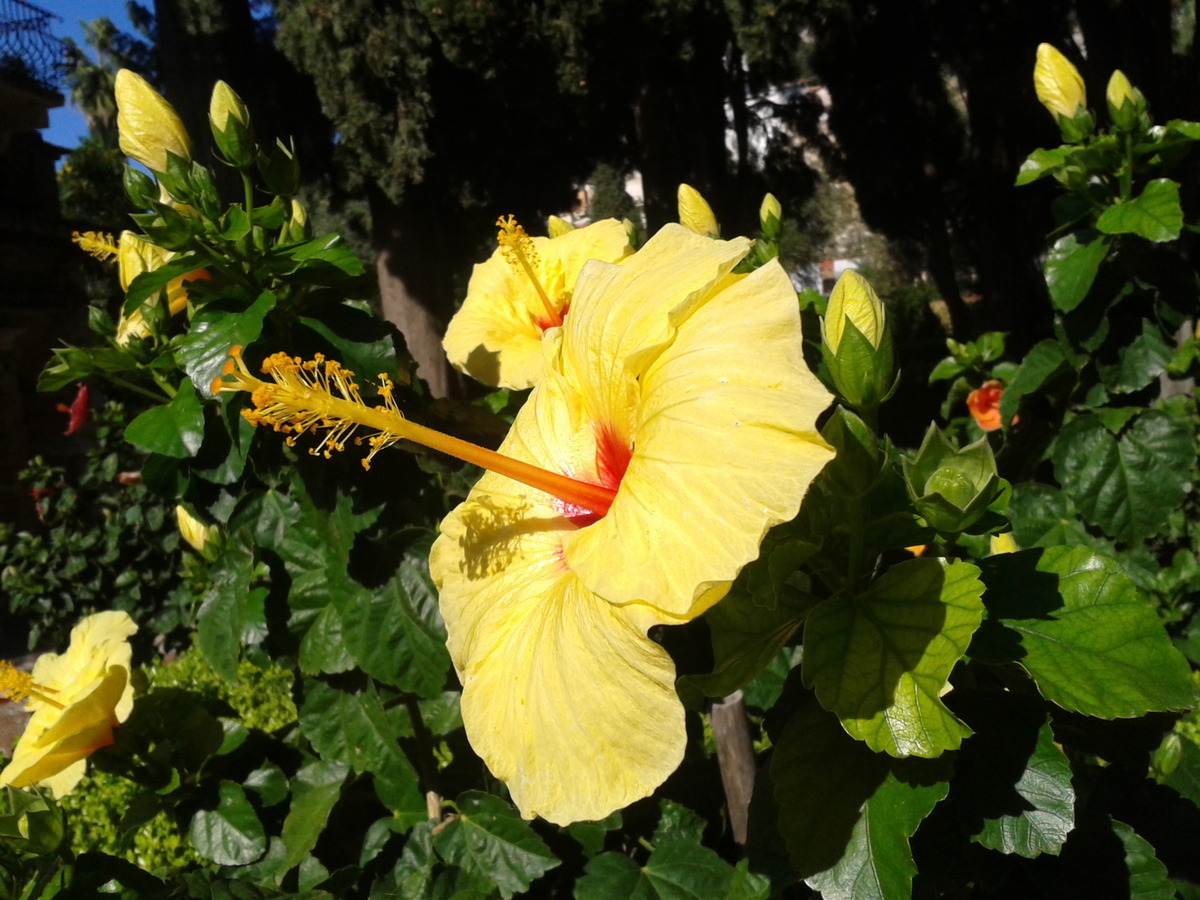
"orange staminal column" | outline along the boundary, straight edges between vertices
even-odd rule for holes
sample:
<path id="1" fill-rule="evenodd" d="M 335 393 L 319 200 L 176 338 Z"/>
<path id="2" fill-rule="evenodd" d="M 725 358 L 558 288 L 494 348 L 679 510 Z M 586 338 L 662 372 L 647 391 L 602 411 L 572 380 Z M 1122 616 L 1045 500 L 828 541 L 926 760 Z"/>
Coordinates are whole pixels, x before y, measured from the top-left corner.
<path id="1" fill-rule="evenodd" d="M 217 379 L 212 385 L 214 391 L 249 391 L 254 408 L 242 413 L 253 425 L 265 424 L 286 435 L 288 444 L 293 445 L 298 434 L 325 432 L 323 439 L 310 453 L 327 456 L 342 449 L 360 427 L 371 433 L 354 439 L 357 444 L 365 440 L 371 449 L 362 464 L 367 468 L 376 452 L 401 440 L 408 440 L 500 474 L 602 517 L 609 509 L 616 493 L 615 485 L 587 483 L 519 460 L 406 420 L 395 405 L 392 381 L 381 373 L 379 392 L 385 404 L 369 408 L 361 398 L 352 373 L 335 361 L 320 357 L 308 362 L 278 352 L 263 362 L 263 371 L 273 379 L 267 382 L 250 374 L 236 349 L 224 373 L 234 380 Z"/>

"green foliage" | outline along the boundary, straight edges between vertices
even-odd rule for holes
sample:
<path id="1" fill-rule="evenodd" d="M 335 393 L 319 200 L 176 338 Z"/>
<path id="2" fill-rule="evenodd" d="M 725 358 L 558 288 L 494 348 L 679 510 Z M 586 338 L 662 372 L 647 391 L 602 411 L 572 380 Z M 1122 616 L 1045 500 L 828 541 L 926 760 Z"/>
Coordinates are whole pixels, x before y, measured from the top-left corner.
<path id="1" fill-rule="evenodd" d="M 250 427 L 241 395 L 219 390 L 230 344 L 239 344 L 247 372 L 275 351 L 335 358 L 361 374 L 385 373 L 406 416 L 501 436 L 523 397 L 503 391 L 478 404 L 430 403 L 395 334 L 370 316 L 356 296 L 366 269 L 335 235 L 313 237 L 289 204 L 288 161 L 227 128 L 219 139 L 247 189 L 228 204 L 203 164 L 174 157 L 159 178 L 178 206 L 130 178 L 144 233 L 174 256 L 130 285 L 123 312 L 144 315 L 150 335 L 120 345 L 98 314 L 99 348 L 62 348 L 43 378 L 48 387 L 101 377 L 152 402 L 123 432 L 146 456 L 142 479 L 170 504 L 183 502 L 217 533 L 189 570 L 188 596 L 197 598 L 195 645 L 173 665 L 154 668 L 127 721 L 90 763 L 127 788 L 94 778 L 65 808 L 67 829 L 82 831 L 98 800 L 124 808 L 100 847 L 72 858 L 62 847 L 59 808 L 33 793 L 9 792 L 0 820 L 0 854 L 43 897 L 104 883 L 171 896 L 716 898 L 961 896 L 1021 879 L 1031 859 L 1052 885 L 1073 884 L 1090 870 L 1117 873 L 1118 893 L 1150 898 L 1175 890 L 1168 876 L 1188 861 L 1155 828 L 1160 803 L 1188 822 L 1200 815 L 1197 592 L 1195 395 L 1163 377 L 1197 375 L 1197 354 L 1175 346 L 1174 330 L 1196 314 L 1197 280 L 1173 242 L 1187 220 L 1170 176 L 1171 150 L 1200 136 L 1188 122 L 1157 130 L 1135 117 L 1114 130 L 1077 129 L 1078 143 L 1034 154 L 1019 179 L 1055 178 L 1068 193 L 1044 272 L 1056 324 L 1022 361 L 1009 361 L 1003 333 L 953 343 L 928 380 L 949 383 L 948 414 L 985 381 L 1003 381 L 1002 426 L 985 435 L 962 416 L 928 432 L 920 448 L 900 447 L 876 425 L 874 402 L 856 413 L 843 395 L 821 428 L 837 455 L 813 481 L 797 518 L 774 529 L 723 599 L 687 628 L 662 628 L 661 642 L 679 662 L 690 727 L 684 763 L 654 796 L 598 821 L 559 827 L 522 819 L 472 749 L 461 724 L 460 685 L 426 563 L 436 520 L 464 491 L 472 474 L 420 452 L 379 452 L 369 470 L 336 454 L 347 433 L 314 448 L 309 436 Z M 500 71 L 481 34 L 513 25 L 496 10 L 471 7 L 445 13 L 389 12 L 383 24 L 417 43 L 435 35 L 447 57 L 479 74 Z M 738 753 L 755 778 L 748 811 L 715 791 Z M 187 310 L 169 316 L 162 292 L 174 278 L 204 266 L 211 279 L 190 285 Z M 737 751 L 704 706 L 747 707 Z M 774 257 L 783 230 L 769 219 L 751 267 Z M 850 330 L 846 385 L 872 364 Z M 375 75 L 421 80 L 419 60 Z M 383 66 L 382 49 L 370 46 L 365 65 Z M 138 857 L 138 833 L 157 848 Z"/>
<path id="2" fill-rule="evenodd" d="M 40 521 L 36 530 L 0 534 L 0 584 L 8 613 L 28 624 L 30 649 L 65 645 L 67 632 L 84 613 L 105 609 L 125 610 L 143 627 L 147 644 L 160 632 L 174 645 L 192 621 L 194 598 L 182 573 L 183 559 L 173 506 L 153 494 L 137 477 L 142 464 L 139 456 L 121 439 L 127 416 L 121 404 L 110 402 L 91 412 L 91 424 L 68 440 L 90 440 L 77 474 L 36 460 L 19 476 L 29 490 Z"/>

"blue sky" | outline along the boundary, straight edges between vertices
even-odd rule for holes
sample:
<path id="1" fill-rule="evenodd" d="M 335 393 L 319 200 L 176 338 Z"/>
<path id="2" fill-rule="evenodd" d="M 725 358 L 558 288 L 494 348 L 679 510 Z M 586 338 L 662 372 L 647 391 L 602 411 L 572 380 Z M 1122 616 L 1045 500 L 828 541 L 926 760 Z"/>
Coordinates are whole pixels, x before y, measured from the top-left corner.
<path id="1" fill-rule="evenodd" d="M 60 38 L 69 37 L 82 45 L 84 41 L 80 21 L 88 22 L 104 16 L 109 17 L 120 30 L 132 31 L 125 10 L 125 0 L 31 0 L 58 18 L 52 20 L 50 30 L 53 35 Z M 67 100 L 62 107 L 50 111 L 50 127 L 42 132 L 43 138 L 50 143 L 67 148 L 74 148 L 86 133 L 86 125 L 82 116 Z"/>

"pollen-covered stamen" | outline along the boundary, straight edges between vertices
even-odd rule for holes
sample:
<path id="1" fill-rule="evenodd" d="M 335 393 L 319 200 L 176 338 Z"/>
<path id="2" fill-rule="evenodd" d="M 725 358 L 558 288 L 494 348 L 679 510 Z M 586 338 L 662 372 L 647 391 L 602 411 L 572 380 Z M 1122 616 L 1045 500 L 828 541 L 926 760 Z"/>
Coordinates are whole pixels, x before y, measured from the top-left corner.
<path id="1" fill-rule="evenodd" d="M 249 391 L 254 408 L 242 413 L 254 425 L 265 424 L 287 435 L 287 444 L 295 446 L 295 437 L 306 432 L 327 432 L 319 445 L 308 452 L 325 456 L 344 449 L 349 438 L 361 427 L 372 433 L 355 438 L 356 445 L 364 442 L 371 448 L 362 465 L 369 469 L 371 460 L 378 451 L 400 440 L 408 440 L 501 474 L 600 516 L 607 512 L 617 491 L 610 487 L 579 481 L 450 436 L 405 419 L 395 404 L 392 382 L 381 374 L 379 392 L 384 404 L 369 408 L 362 399 L 352 373 L 335 361 L 320 357 L 308 362 L 279 352 L 265 359 L 262 369 L 273 381 L 265 381 L 250 374 L 239 354 L 234 354 L 225 374 L 233 379 L 218 378 L 213 384 L 213 391 Z"/>
<path id="2" fill-rule="evenodd" d="M 118 247 L 111 234 L 101 232 L 89 231 L 82 232 L 74 231 L 71 239 L 85 252 L 99 260 L 104 261 L 117 255 L 119 251 Z"/>
<path id="3" fill-rule="evenodd" d="M 32 698 L 61 710 L 65 708 L 62 704 L 46 695 L 57 693 L 55 690 L 38 684 L 34 682 L 30 673 L 19 670 L 6 661 L 0 660 L 0 694 L 4 694 L 9 699 L 15 702 L 21 702 L 28 698 Z"/>
<path id="4" fill-rule="evenodd" d="M 535 316 L 535 322 L 543 331 L 550 327 L 562 326 L 564 316 L 550 299 L 538 278 L 535 267 L 538 259 L 535 247 L 532 240 L 512 215 L 499 217 L 496 224 L 499 229 L 497 237 L 498 243 L 505 258 L 512 267 L 527 276 L 544 307 L 545 318 Z"/>

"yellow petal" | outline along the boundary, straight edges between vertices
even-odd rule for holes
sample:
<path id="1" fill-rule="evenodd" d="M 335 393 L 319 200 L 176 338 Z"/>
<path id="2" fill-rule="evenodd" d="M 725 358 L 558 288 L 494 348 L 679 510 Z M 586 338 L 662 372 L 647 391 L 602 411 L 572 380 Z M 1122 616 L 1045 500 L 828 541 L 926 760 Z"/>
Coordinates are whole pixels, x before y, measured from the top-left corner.
<path id="1" fill-rule="evenodd" d="M 587 587 L 614 603 L 645 601 L 670 615 L 690 618 L 718 600 L 741 568 L 755 557 L 767 528 L 794 517 L 809 483 L 833 454 L 817 433 L 815 421 L 832 399 L 804 364 L 798 308 L 789 278 L 777 264 L 768 264 L 747 277 L 720 283 L 679 326 L 673 340 L 639 378 L 638 420 L 632 432 L 633 456 L 608 515 L 564 541 L 565 559 Z"/>
<path id="2" fill-rule="evenodd" d="M 164 172 L 167 167 L 167 151 L 186 159 L 191 157 L 190 141 L 185 128 L 172 106 L 140 76 L 124 68 L 116 74 L 115 95 L 118 108 L 118 125 L 120 148 L 128 156 L 156 172 Z"/>
<path id="3" fill-rule="evenodd" d="M 465 301 L 448 326 L 442 345 L 453 366 L 487 385 L 522 390 L 538 382 L 544 371 L 541 342 L 545 328 L 537 323 L 546 317 L 543 303 L 526 274 L 514 268 L 499 249 L 487 261 L 474 267 Z M 631 252 L 623 225 L 610 219 L 559 234 L 555 238 L 532 237 L 537 256 L 536 273 L 542 287 L 558 313 L 571 304 L 574 283 L 585 262 L 594 259 L 616 262 Z"/>
<path id="4" fill-rule="evenodd" d="M 123 231 L 120 236 L 118 247 L 118 257 L 119 277 L 122 290 L 127 291 L 133 280 L 143 272 L 154 271 L 170 259 L 171 253 L 144 239 L 130 231 Z"/>
<path id="5" fill-rule="evenodd" d="M 450 637 L 449 647 L 463 685 L 462 716 L 473 747 L 496 776 L 507 783 L 513 800 L 525 818 L 540 816 L 557 824 L 598 819 L 652 792 L 680 763 L 686 741 L 682 707 L 674 691 L 675 667 L 663 649 L 645 636 L 651 622 L 642 611 L 617 608 L 592 594 L 563 566 L 558 549 L 560 537 L 571 526 L 548 509 L 532 510 L 523 502 L 485 492 L 463 504 L 446 519 L 430 559 Z"/>

